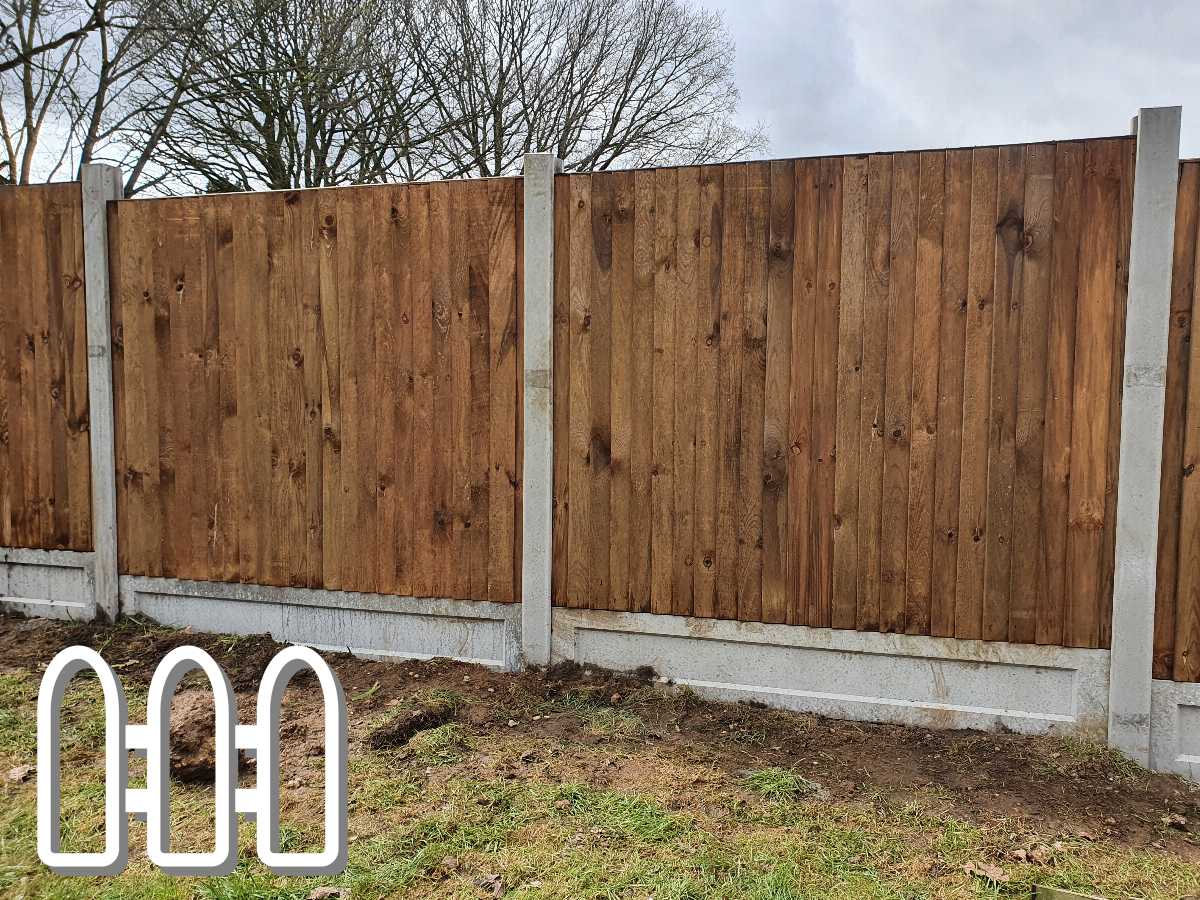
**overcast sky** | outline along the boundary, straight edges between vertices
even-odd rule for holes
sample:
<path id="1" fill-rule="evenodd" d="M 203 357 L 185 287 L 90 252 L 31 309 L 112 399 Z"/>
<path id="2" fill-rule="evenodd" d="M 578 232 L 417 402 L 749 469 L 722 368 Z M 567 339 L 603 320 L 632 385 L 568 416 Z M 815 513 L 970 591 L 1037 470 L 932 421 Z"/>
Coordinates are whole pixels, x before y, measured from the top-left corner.
<path id="1" fill-rule="evenodd" d="M 700 0 L 707 7 L 720 9 L 737 47 L 736 67 L 743 121 L 765 123 L 771 140 L 771 157 L 1021 142 L 1129 133 L 1129 120 L 1141 106 L 1184 105 L 1182 156 L 1200 156 L 1200 0 L 1035 0 L 1031 2 L 920 2 L 916 0 Z"/>

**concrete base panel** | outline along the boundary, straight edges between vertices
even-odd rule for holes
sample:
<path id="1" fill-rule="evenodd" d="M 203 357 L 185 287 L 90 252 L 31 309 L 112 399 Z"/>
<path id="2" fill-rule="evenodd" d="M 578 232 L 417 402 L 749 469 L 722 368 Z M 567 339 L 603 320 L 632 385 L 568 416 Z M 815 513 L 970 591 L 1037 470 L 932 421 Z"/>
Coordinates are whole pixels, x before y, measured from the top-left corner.
<path id="1" fill-rule="evenodd" d="M 1175 773 L 1200 783 L 1200 683 L 1181 683 L 1156 679 L 1152 684 L 1151 739 L 1151 768 L 1157 771 Z"/>
<path id="2" fill-rule="evenodd" d="M 554 609 L 553 658 L 623 670 L 649 665 L 663 677 L 717 700 L 758 700 L 772 706 L 841 718 L 942 728 L 1007 729 L 1027 734 L 1067 733 L 1104 740 L 1107 726 L 1108 651 L 1075 649 L 857 632 L 667 616 L 561 609 Z"/>
<path id="3" fill-rule="evenodd" d="M 299 588 L 288 588 L 129 576 L 120 576 L 121 609 L 124 614 L 142 614 L 162 624 L 212 633 L 269 634 L 278 641 L 349 652 L 365 657 L 423 659 L 441 657 L 481 664 L 495 669 L 514 670 L 519 666 L 520 605 L 512 604 L 395 596 Z"/>
<path id="4" fill-rule="evenodd" d="M 96 609 L 95 596 L 94 557 L 92 553 L 69 551 L 50 551 L 16 548 L 0 548 L 0 609 L 62 620 L 85 621 L 94 618 Z"/>

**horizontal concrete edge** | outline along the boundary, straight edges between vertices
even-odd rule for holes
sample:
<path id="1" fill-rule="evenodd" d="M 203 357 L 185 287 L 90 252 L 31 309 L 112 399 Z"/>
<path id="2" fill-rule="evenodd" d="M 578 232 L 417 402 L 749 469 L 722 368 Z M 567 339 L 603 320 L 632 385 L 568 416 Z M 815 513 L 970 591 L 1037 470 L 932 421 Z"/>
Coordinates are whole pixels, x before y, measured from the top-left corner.
<path id="1" fill-rule="evenodd" d="M 87 551 L 53 550 L 0 547 L 0 609 L 25 615 L 72 621 L 89 621 L 96 616 L 95 591 L 95 554 Z"/>
<path id="2" fill-rule="evenodd" d="M 282 642 L 300 643 L 331 651 L 346 651 L 369 658 L 429 659 L 443 657 L 504 669 L 514 669 L 519 663 L 520 604 L 405 596 L 123 575 L 119 580 L 122 611 L 127 614 L 143 614 L 163 624 L 214 633 L 267 634 Z"/>
<path id="3" fill-rule="evenodd" d="M 843 718 L 944 728 L 1009 729 L 1026 733 L 1064 732 L 1103 738 L 1107 719 L 1108 651 L 845 631 L 682 617 L 556 608 L 554 615 L 554 659 L 621 668 L 649 665 L 666 678 L 719 700 L 754 699 L 777 707 Z"/>
<path id="4" fill-rule="evenodd" d="M 1155 679 L 1151 687 L 1151 720 L 1150 724 L 1151 768 L 1157 771 L 1174 773 L 1194 781 L 1200 781 L 1200 683 L 1175 682 Z"/>
<path id="5" fill-rule="evenodd" d="M 0 547 L 0 563 L 5 563 L 90 569 L 94 564 L 94 553 L 90 551 L 48 550 L 25 548 Z"/>

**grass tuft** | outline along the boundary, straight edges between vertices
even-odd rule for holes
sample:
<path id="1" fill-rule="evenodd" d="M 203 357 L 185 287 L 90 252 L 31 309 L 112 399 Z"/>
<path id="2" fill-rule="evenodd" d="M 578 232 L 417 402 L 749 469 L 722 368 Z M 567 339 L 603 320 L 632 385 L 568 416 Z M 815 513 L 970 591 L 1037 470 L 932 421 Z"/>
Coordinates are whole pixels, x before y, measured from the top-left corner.
<path id="1" fill-rule="evenodd" d="M 744 779 L 750 789 L 767 799 L 773 801 L 788 801 L 811 795 L 819 791 L 821 787 L 793 770 L 779 767 L 769 767 L 749 772 Z"/>

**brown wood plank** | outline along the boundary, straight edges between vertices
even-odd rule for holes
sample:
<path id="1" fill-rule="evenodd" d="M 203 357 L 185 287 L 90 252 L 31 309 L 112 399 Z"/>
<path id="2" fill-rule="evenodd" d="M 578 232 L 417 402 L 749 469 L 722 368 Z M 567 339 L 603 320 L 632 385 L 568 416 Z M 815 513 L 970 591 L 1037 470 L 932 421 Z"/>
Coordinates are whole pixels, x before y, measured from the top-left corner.
<path id="1" fill-rule="evenodd" d="M 721 344 L 722 340 L 721 306 L 723 215 L 723 169 L 719 166 L 706 166 L 701 169 L 699 216 L 699 255 L 694 290 L 697 305 L 696 326 L 697 343 L 696 380 L 696 450 L 693 615 L 711 618 L 716 612 L 716 582 L 718 499 L 721 474 L 719 417 Z"/>
<path id="2" fill-rule="evenodd" d="M 656 173 L 652 170 L 638 170 L 633 175 L 633 296 L 631 348 L 630 401 L 632 411 L 630 464 L 631 498 L 628 553 L 630 609 L 634 611 L 649 611 L 651 607 L 652 584 L 653 464 L 653 389 L 656 256 Z"/>
<path id="3" fill-rule="evenodd" d="M 14 504 L 19 502 L 17 486 L 21 481 L 19 465 L 20 453 L 13 441 L 20 417 L 18 409 L 19 387 L 14 390 L 19 378 L 19 356 L 20 352 L 18 300 L 20 289 L 15 276 L 0 279 L 0 475 L 0 542 L 1 546 L 15 546 L 13 511 Z M 5 191 L 0 193 L 0 246 L 15 248 L 17 243 L 16 204 L 19 192 Z"/>
<path id="4" fill-rule="evenodd" d="M 297 480 L 302 491 L 303 533 L 302 568 L 295 573 L 295 582 L 312 587 L 322 586 L 323 502 L 323 483 L 321 467 L 323 455 L 322 405 L 322 350 L 323 311 L 321 306 L 322 246 L 318 194 L 298 191 L 295 207 L 293 247 L 297 257 L 297 308 L 293 313 L 297 318 L 297 349 L 300 357 L 292 356 L 299 369 L 298 395 L 294 399 L 299 405 L 291 414 L 300 434 Z"/>
<path id="5" fill-rule="evenodd" d="M 476 384 L 481 375 L 478 365 L 479 332 L 475 307 L 481 300 L 474 289 L 478 268 L 473 263 L 476 230 L 472 226 L 473 185 L 465 182 L 449 182 L 444 185 L 449 203 L 449 238 L 444 251 L 448 256 L 450 299 L 449 329 L 450 397 L 452 443 L 450 501 L 454 524 L 454 551 L 456 563 L 449 574 L 450 596 L 460 599 L 467 599 L 486 583 L 486 549 L 477 518 L 477 486 L 480 473 L 473 461 L 474 449 L 480 436 L 476 429 L 477 422 L 486 426 L 486 416 L 477 416 L 480 406 Z"/>
<path id="6" fill-rule="evenodd" d="M 880 631 L 901 632 L 905 631 L 908 496 L 911 435 L 917 212 L 919 197 L 920 158 L 916 153 L 896 154 L 893 161 L 891 234 L 887 315 L 881 547 Z"/>
<path id="7" fill-rule="evenodd" d="M 1173 648 L 1173 676 L 1176 681 L 1200 681 L 1200 476 L 1197 472 L 1200 465 L 1200 341 L 1191 341 L 1187 370 L 1186 404 L 1184 412 L 1181 463 L 1182 483 L 1180 491 L 1179 568 Z M 1192 316 L 1200 307 L 1200 278 L 1196 278 L 1193 270 L 1191 301 Z M 1200 243 L 1200 232 L 1195 239 Z"/>
<path id="8" fill-rule="evenodd" d="M 331 588 L 344 583 L 346 530 L 342 483 L 344 466 L 342 439 L 343 418 L 342 397 L 342 381 L 343 347 L 340 339 L 342 312 L 342 301 L 339 289 L 344 274 L 342 242 L 352 239 L 352 232 L 341 233 L 341 213 L 338 202 L 338 192 L 329 191 L 318 194 L 317 213 L 319 224 L 319 300 L 321 315 L 320 347 L 322 456 L 320 469 L 322 488 L 321 506 L 323 515 L 321 568 L 324 586 Z"/>
<path id="9" fill-rule="evenodd" d="M 1101 587 L 1098 599 L 1100 623 L 1100 647 L 1110 648 L 1114 589 L 1117 505 L 1121 442 L 1121 414 L 1123 398 L 1126 311 L 1127 307 L 1129 262 L 1132 233 L 1133 190 L 1136 144 L 1132 139 L 1117 142 L 1119 185 L 1117 257 L 1114 273 L 1114 322 L 1110 364 L 1111 368 L 1109 396 L 1104 540 L 1101 552 Z"/>
<path id="10" fill-rule="evenodd" d="M 569 181 L 571 201 L 570 222 L 571 236 L 570 309 L 571 317 L 570 334 L 570 430 L 569 434 L 570 550 L 566 599 L 568 606 L 587 608 L 590 604 L 593 576 L 591 562 L 592 493 L 590 463 L 592 384 L 591 284 L 592 228 L 590 175 L 573 175 Z"/>
<path id="11" fill-rule="evenodd" d="M 513 554 L 519 534 L 516 529 L 518 472 L 517 413 L 519 400 L 517 339 L 519 315 L 517 307 L 517 281 L 515 180 L 491 181 L 488 186 L 489 224 L 488 228 L 490 385 L 489 395 L 490 435 L 488 565 L 487 599 L 500 602 L 512 602 L 517 599 Z"/>
<path id="12" fill-rule="evenodd" d="M 609 598 L 611 470 L 611 329 L 612 219 L 613 185 L 611 173 L 600 173 L 591 178 L 590 265 L 590 294 L 588 330 L 590 336 L 591 356 L 590 376 L 591 380 L 590 414 L 586 460 L 590 473 L 591 503 L 588 538 L 585 544 L 591 575 L 587 594 L 589 607 L 606 608 Z"/>
<path id="13" fill-rule="evenodd" d="M 26 496 L 29 524 L 37 545 L 55 545 L 53 513 L 54 476 L 54 430 L 52 426 L 52 351 L 50 341 L 50 309 L 57 286 L 53 284 L 53 274 L 48 270 L 47 247 L 47 222 L 50 217 L 49 199 L 44 192 L 39 192 L 35 202 L 30 206 L 31 214 L 28 225 L 34 237 L 33 250 L 28 261 L 32 291 L 30 330 L 32 345 L 30 356 L 30 378 L 31 402 L 29 406 L 37 436 L 36 451 L 28 471 L 30 488 Z"/>
<path id="14" fill-rule="evenodd" d="M 988 640 L 1008 640 L 1009 614 L 1012 566 L 1013 513 L 1016 454 L 1017 397 L 1023 289 L 1025 238 L 1024 229 L 1025 147 L 1011 146 L 999 150 L 997 185 L 997 221 L 995 233 L 995 266 L 993 299 L 991 392 L 988 441 L 983 637 Z"/>
<path id="15" fill-rule="evenodd" d="M 78 187 L 72 185 L 62 194 L 60 237 L 63 247 L 64 270 L 60 276 L 67 293 L 67 303 L 64 313 L 63 345 L 65 358 L 63 400 L 66 417 L 67 465 L 66 503 L 69 522 L 68 548 L 78 550 L 92 550 L 90 461 L 86 310 L 83 286 L 84 270 L 82 227 L 82 206 Z M 0 383 L 0 396 L 4 390 Z"/>
<path id="16" fill-rule="evenodd" d="M 742 444 L 741 449 L 738 576 L 738 618 L 743 621 L 762 621 L 762 552 L 763 530 L 762 505 L 763 466 L 763 433 L 761 425 L 764 413 L 767 310 L 767 277 L 770 205 L 770 169 L 767 163 L 749 163 L 747 174 L 745 289 L 743 312 L 743 338 L 745 349 L 742 367 Z"/>
<path id="17" fill-rule="evenodd" d="M 611 250 L 611 322 L 610 413 L 611 431 L 610 464 L 611 470 L 609 572 L 609 593 L 606 608 L 624 611 L 630 609 L 630 539 L 632 511 L 631 444 L 634 418 L 644 412 L 632 405 L 634 274 L 634 176 L 632 172 L 620 172 L 613 175 Z"/>
<path id="18" fill-rule="evenodd" d="M 973 150 L 970 241 L 963 395 L 963 416 L 960 478 L 955 637 L 974 639 L 982 638 L 985 581 L 987 474 L 995 258 L 998 151 L 991 148 Z"/>
<path id="19" fill-rule="evenodd" d="M 934 532 L 935 455 L 937 447 L 943 250 L 946 203 L 946 153 L 927 152 L 920 155 L 917 207 L 913 340 L 912 409 L 908 491 L 905 632 L 912 634 L 930 635 L 932 603 L 932 567 Z"/>
<path id="20" fill-rule="evenodd" d="M 1083 221 L 1084 144 L 1059 142 L 1056 146 L 1051 275 L 1047 333 L 1046 402 L 1042 482 L 1043 562 L 1038 565 L 1045 581 L 1038 594 L 1037 643 L 1059 645 L 1063 642 L 1067 594 L 1068 519 L 1072 440 L 1079 250 Z"/>
<path id="21" fill-rule="evenodd" d="M 808 624 L 809 606 L 816 606 L 812 598 L 814 561 L 813 520 L 815 514 L 813 424 L 816 343 L 815 326 L 819 293 L 817 288 L 821 215 L 819 190 L 820 168 L 818 160 L 808 159 L 794 163 L 793 233 L 795 248 L 793 253 L 789 354 L 790 382 L 788 389 L 787 473 L 786 477 L 788 542 L 786 559 L 788 584 L 788 623 Z"/>
<path id="22" fill-rule="evenodd" d="M 412 591 L 417 596 L 433 596 L 437 594 L 440 562 L 436 554 L 445 547 L 444 518 L 439 507 L 440 497 L 435 470 L 441 438 L 439 431 L 443 420 L 437 405 L 440 371 L 437 353 L 440 344 L 433 285 L 432 261 L 434 240 L 431 191 L 427 185 L 415 185 L 410 188 L 409 198 L 413 334 L 412 338 L 414 379 L 413 386 L 413 558 Z"/>
<path id="23" fill-rule="evenodd" d="M 572 455 L 570 444 L 570 389 L 572 378 L 570 350 L 572 340 L 571 273 L 573 255 L 571 249 L 573 198 L 569 176 L 558 174 L 555 178 L 554 288 L 553 303 L 554 328 L 553 345 L 554 374 L 553 391 L 553 432 L 555 436 L 553 455 L 553 509 L 552 592 L 554 605 L 564 605 L 568 594 L 569 542 L 570 527 L 569 506 L 570 462 Z"/>
<path id="24" fill-rule="evenodd" d="M 655 265 L 653 314 L 652 461 L 651 596 L 651 612 L 668 613 L 673 611 L 673 564 L 675 547 L 674 532 L 675 519 L 673 474 L 674 462 L 674 412 L 676 365 L 675 311 L 677 272 L 677 169 L 658 169 L 655 174 Z"/>
<path id="25" fill-rule="evenodd" d="M 864 302 L 864 325 L 859 443 L 860 479 L 858 509 L 859 580 L 857 626 L 859 630 L 875 631 L 880 628 L 881 608 L 882 489 L 884 459 L 885 366 L 887 338 L 887 305 L 890 279 L 893 158 L 889 155 L 874 155 L 869 158 L 868 188 L 866 272 L 867 287 Z"/>
<path id="26" fill-rule="evenodd" d="M 389 188 L 377 187 L 362 195 L 362 207 L 372 223 L 372 286 L 376 300 L 371 335 L 375 357 L 371 386 L 375 412 L 369 420 L 374 431 L 376 494 L 376 514 L 374 524 L 376 535 L 375 573 L 376 589 L 382 593 L 400 593 L 400 548 L 404 535 L 400 522 L 406 495 L 398 475 L 403 446 L 400 438 L 404 367 L 400 354 L 400 330 L 403 326 L 398 286 L 395 245 L 401 219 L 398 198 L 392 196 Z"/>
<path id="27" fill-rule="evenodd" d="M 789 601 L 795 599 L 789 571 L 792 556 L 791 547 L 797 536 L 790 526 L 789 465 L 792 441 L 790 436 L 793 318 L 793 254 L 796 208 L 796 165 L 785 160 L 770 163 L 769 234 L 767 284 L 766 360 L 763 435 L 763 466 L 762 509 L 763 531 L 762 594 L 762 621 L 780 624 L 788 620 Z"/>
<path id="28" fill-rule="evenodd" d="M 696 283 L 698 276 L 700 171 L 696 166 L 679 169 L 677 176 L 676 277 L 674 337 L 675 344 L 673 488 L 674 493 L 672 585 L 672 612 L 677 615 L 690 615 L 693 609 L 695 556 L 694 492 L 696 473 L 696 422 L 697 306 Z"/>
<path id="29" fill-rule="evenodd" d="M 742 372 L 744 349 L 744 324 L 743 315 L 745 270 L 748 168 L 742 164 L 730 164 L 723 167 L 724 215 L 722 225 L 722 251 L 718 423 L 719 442 L 718 456 L 719 474 L 717 517 L 716 590 L 715 614 L 719 619 L 738 619 L 738 514 L 741 486 Z"/>
<path id="30" fill-rule="evenodd" d="M 1119 145 L 1109 142 L 1090 142 L 1085 149 L 1085 176 L 1083 186 L 1083 231 L 1080 247 L 1078 301 L 1074 369 L 1074 386 L 1067 566 L 1067 602 L 1064 639 L 1068 646 L 1097 647 L 1100 642 L 1100 607 L 1108 461 L 1106 449 L 1112 372 L 1111 359 L 1115 305 L 1115 282 L 1112 276 L 1117 260 L 1119 235 L 1118 212 L 1120 201 Z"/>
<path id="31" fill-rule="evenodd" d="M 955 632 L 959 530 L 959 500 L 965 364 L 965 340 L 969 283 L 973 154 L 969 149 L 946 153 L 945 193 L 939 350 L 937 442 L 935 454 L 933 573 L 931 587 L 930 634 L 950 638 Z"/>
<path id="32" fill-rule="evenodd" d="M 857 624 L 858 569 L 858 498 L 860 474 L 860 420 L 863 349 L 863 315 L 867 284 L 866 263 L 866 243 L 868 176 L 867 157 L 846 157 L 842 163 L 842 187 L 840 269 L 840 308 L 838 324 L 836 431 L 836 452 L 833 551 L 833 597 L 830 624 L 836 628 L 855 628 Z"/>
<path id="33" fill-rule="evenodd" d="M 1197 247 L 1200 242 L 1200 163 L 1190 162 L 1181 166 L 1176 213 L 1166 387 L 1162 472 L 1160 484 L 1159 542 L 1157 555 L 1154 654 L 1154 678 L 1169 679 L 1173 677 L 1177 592 L 1179 572 L 1181 496 L 1185 476 L 1182 461 L 1189 373 L 1189 356 L 1193 315 Z"/>
<path id="34" fill-rule="evenodd" d="M 458 555 L 460 522 L 456 514 L 458 497 L 454 488 L 454 461 L 457 438 L 455 363 L 452 333 L 458 308 L 453 295 L 450 254 L 454 252 L 451 240 L 452 197 L 445 183 L 431 185 L 428 196 L 430 215 L 430 298 L 432 355 L 431 362 L 431 406 L 433 415 L 431 462 L 432 497 L 424 512 L 432 517 L 434 570 L 431 595 L 454 597 L 457 593 L 463 561 Z"/>
<path id="35" fill-rule="evenodd" d="M 1055 148 L 1053 144 L 1029 145 L 1026 156 L 1023 221 L 1023 263 L 1016 417 L 1011 576 L 1008 640 L 1033 644 L 1037 638 L 1037 612 L 1042 603 L 1040 592 L 1045 583 L 1043 541 L 1042 497 L 1044 429 L 1046 406 L 1046 376 L 1048 357 L 1048 325 L 1052 264 L 1052 244 L 1055 168 Z"/>
<path id="36" fill-rule="evenodd" d="M 816 309 L 814 315 L 814 388 L 811 451 L 814 464 L 814 500 L 812 504 L 810 585 L 807 621 L 810 626 L 829 627 L 832 619 L 833 593 L 833 545 L 836 474 L 837 402 L 837 375 L 839 336 L 842 190 L 840 158 L 821 159 L 819 177 L 819 232 Z"/>

